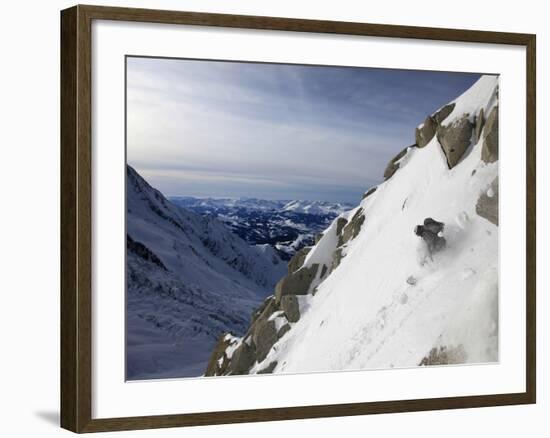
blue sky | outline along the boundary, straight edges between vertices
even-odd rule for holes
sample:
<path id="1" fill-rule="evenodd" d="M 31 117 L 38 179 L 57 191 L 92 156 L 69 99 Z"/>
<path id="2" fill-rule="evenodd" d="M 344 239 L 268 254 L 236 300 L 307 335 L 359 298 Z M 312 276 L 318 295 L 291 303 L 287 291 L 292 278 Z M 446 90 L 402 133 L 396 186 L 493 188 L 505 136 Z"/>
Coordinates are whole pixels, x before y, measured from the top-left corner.
<path id="1" fill-rule="evenodd" d="M 166 195 L 230 197 L 256 197 L 270 199 L 301 199 L 357 202 L 364 191 L 381 180 L 386 163 L 404 147 L 414 143 L 414 129 L 426 116 L 457 97 L 474 83 L 480 75 L 474 74 L 338 67 L 325 67 L 130 57 L 127 61 L 127 161 L 154 186 Z"/>

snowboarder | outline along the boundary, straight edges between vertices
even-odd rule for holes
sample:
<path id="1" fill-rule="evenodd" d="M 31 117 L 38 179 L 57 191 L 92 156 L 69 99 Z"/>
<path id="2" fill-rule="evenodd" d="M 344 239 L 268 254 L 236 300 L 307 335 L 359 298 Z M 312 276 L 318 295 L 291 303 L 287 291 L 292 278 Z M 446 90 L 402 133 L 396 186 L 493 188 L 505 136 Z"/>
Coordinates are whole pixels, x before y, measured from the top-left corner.
<path id="1" fill-rule="evenodd" d="M 433 254 L 445 248 L 446 241 L 442 234 L 445 224 L 437 221 L 431 218 L 425 218 L 423 225 L 417 225 L 414 230 L 415 234 L 423 239 L 426 243 L 428 250 L 428 254 L 433 261 Z"/>

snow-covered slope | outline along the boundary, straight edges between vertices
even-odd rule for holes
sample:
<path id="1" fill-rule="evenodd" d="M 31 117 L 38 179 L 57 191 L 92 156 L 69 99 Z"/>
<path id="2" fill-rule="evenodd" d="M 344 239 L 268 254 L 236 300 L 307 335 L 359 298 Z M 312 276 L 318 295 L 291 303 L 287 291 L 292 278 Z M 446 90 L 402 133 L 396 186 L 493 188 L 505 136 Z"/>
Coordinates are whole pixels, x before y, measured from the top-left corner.
<path id="1" fill-rule="evenodd" d="M 201 216 L 173 205 L 158 191 L 154 189 L 128 165 L 127 173 L 127 378 L 179 377 L 202 375 L 210 351 L 219 335 L 227 330 L 242 334 L 249 322 L 250 311 L 260 303 L 284 274 L 286 266 L 271 248 L 250 246 L 215 219 Z"/>
<path id="2" fill-rule="evenodd" d="M 255 314 L 252 324 L 243 338 L 221 337 L 208 365 L 207 375 L 320 371 L 404 367 L 439 364 L 492 362 L 498 360 L 498 77 L 485 76 L 455 101 L 430 116 L 418 129 L 432 125 L 420 135 L 426 142 L 407 148 L 390 163 L 386 181 L 366 194 L 360 205 L 336 218 L 315 246 L 296 255 L 289 265 L 289 273 L 277 286 L 274 293 Z M 412 231 L 428 217 L 445 223 L 446 248 L 430 257 L 424 241 Z"/>

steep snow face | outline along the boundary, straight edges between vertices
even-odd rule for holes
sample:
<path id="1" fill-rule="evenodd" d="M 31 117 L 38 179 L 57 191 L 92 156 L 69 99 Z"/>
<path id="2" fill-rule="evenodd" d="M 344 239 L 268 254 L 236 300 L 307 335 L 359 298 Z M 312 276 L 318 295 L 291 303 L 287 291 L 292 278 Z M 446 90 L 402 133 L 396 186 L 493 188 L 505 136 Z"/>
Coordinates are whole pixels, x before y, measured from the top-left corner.
<path id="1" fill-rule="evenodd" d="M 286 272 L 286 265 L 271 248 L 250 246 L 215 219 L 202 217 L 173 205 L 128 166 L 127 171 L 127 375 L 129 379 L 145 378 L 199 376 L 204 372 L 209 353 L 220 334 L 227 331 L 242 335 L 248 323 L 251 311 L 271 292 L 276 282 Z"/>
<path id="2" fill-rule="evenodd" d="M 454 106 L 453 111 L 443 120 L 442 124 L 446 126 L 451 124 L 467 113 L 471 122 L 473 122 L 482 110 L 487 116 L 493 108 L 498 102 L 498 76 L 482 76 L 477 82 L 458 98 L 451 102 Z"/>
<path id="3" fill-rule="evenodd" d="M 307 255 L 300 271 L 319 267 L 309 287 L 309 294 L 298 296 L 300 317 L 274 344 L 264 360 L 254 363 L 248 372 L 255 373 L 268 369 L 275 373 L 282 373 L 402 367 L 451 363 L 481 363 L 498 361 L 498 226 L 476 213 L 476 203 L 482 194 L 490 198 L 495 195 L 490 183 L 498 179 L 498 162 L 487 163 L 480 159 L 484 136 L 483 131 L 478 142 L 470 146 L 458 164 L 450 169 L 436 135 L 424 148 L 410 147 L 400 160 L 397 172 L 362 201 L 358 207 L 337 218 Z M 456 101 L 448 122 L 469 115 L 477 115 L 482 108 L 487 112 L 498 103 L 498 79 L 493 77 L 484 77 Z M 424 242 L 412 231 L 428 217 L 445 223 L 443 235 L 447 242 L 446 249 L 429 256 Z M 362 215 L 365 221 L 357 222 L 361 230 L 342 244 L 341 223 L 349 223 Z M 334 265 L 335 255 L 339 250 L 338 263 Z"/>

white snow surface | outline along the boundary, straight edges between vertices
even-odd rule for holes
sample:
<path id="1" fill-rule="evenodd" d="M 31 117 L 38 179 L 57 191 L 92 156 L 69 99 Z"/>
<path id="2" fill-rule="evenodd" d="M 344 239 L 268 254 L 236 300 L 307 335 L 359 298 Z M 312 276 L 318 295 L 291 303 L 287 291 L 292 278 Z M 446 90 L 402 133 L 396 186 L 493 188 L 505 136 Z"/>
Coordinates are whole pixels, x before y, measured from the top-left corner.
<path id="1" fill-rule="evenodd" d="M 467 113 L 471 122 L 473 122 L 475 118 L 483 108 L 485 117 L 487 117 L 492 109 L 498 103 L 498 76 L 491 76 L 487 75 L 482 77 L 471 87 L 458 98 L 451 102 L 456 105 L 449 116 L 443 120 L 442 125 L 447 126 L 451 124 Z"/>
<path id="2" fill-rule="evenodd" d="M 251 369 L 252 374 L 277 360 L 276 373 L 285 373 L 418 366 L 433 348 L 443 347 L 462 350 L 464 363 L 498 362 L 498 227 L 476 214 L 475 205 L 480 195 L 488 192 L 491 183 L 498 174 L 498 162 L 487 164 L 481 161 L 482 141 L 470 148 L 463 160 L 450 171 L 436 137 L 425 148 L 410 148 L 401 161 L 399 170 L 359 205 L 364 210 L 365 221 L 358 236 L 346 244 L 342 263 L 324 279 L 317 278 L 312 286 L 317 288 L 316 293 L 302 298 L 300 303 L 301 317 L 274 346 L 264 361 Z M 498 78 L 484 77 L 457 100 L 450 122 L 465 113 L 476 114 L 480 108 L 489 109 L 497 103 Z M 447 242 L 446 249 L 427 258 L 424 243 L 412 230 L 428 216 L 445 223 L 443 235 Z M 304 267 L 316 263 L 329 266 L 337 243 L 336 219 L 306 258 Z M 351 219 L 357 208 L 340 216 Z"/>

